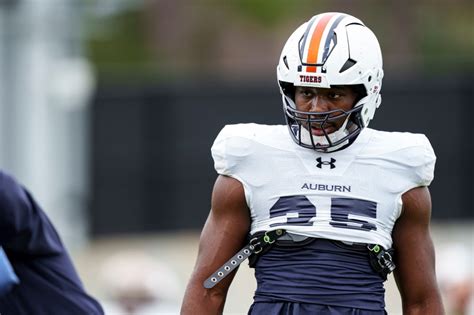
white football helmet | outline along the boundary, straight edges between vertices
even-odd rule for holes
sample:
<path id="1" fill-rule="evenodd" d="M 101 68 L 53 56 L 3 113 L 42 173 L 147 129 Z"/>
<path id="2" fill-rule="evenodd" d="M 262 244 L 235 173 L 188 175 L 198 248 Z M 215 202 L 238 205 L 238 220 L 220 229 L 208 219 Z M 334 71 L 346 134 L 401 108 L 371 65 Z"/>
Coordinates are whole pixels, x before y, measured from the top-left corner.
<path id="1" fill-rule="evenodd" d="M 277 68 L 277 76 L 283 103 L 283 108 L 288 126 L 293 139 L 301 146 L 323 152 L 331 152 L 345 148 L 354 141 L 363 128 L 367 127 L 381 101 L 380 93 L 383 75 L 381 50 L 377 39 L 371 30 L 364 25 L 362 21 L 352 16 L 342 13 L 331 12 L 316 15 L 295 30 L 287 41 L 282 51 Z M 352 85 L 357 90 L 362 91 L 359 100 L 350 111 L 335 111 L 318 113 L 297 111 L 295 106 L 294 95 L 294 86 L 304 86 L 326 88 L 341 85 Z M 311 123 L 319 125 L 324 131 L 324 124 L 329 121 L 342 118 L 346 116 L 346 120 L 340 129 L 332 133 L 321 136 L 312 135 L 304 126 L 311 129 Z"/>

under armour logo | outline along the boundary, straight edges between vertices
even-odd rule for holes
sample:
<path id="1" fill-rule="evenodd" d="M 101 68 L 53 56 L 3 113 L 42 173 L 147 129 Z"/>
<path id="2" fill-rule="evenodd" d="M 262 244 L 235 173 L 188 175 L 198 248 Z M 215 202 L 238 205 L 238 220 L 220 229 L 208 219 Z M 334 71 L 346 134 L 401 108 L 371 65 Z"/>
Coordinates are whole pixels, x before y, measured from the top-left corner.
<path id="1" fill-rule="evenodd" d="M 322 168 L 322 165 L 329 165 L 331 169 L 333 169 L 337 166 L 335 166 L 336 159 L 332 158 L 331 157 L 330 161 L 323 161 L 320 156 L 315 160 L 318 162 L 316 166 L 319 168 Z"/>

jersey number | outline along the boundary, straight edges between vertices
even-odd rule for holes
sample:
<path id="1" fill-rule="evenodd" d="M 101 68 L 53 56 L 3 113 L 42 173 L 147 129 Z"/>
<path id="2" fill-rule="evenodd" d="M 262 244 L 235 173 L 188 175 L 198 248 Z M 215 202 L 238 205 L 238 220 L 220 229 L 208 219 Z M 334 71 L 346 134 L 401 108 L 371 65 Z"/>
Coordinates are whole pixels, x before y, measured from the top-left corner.
<path id="1" fill-rule="evenodd" d="M 377 229 L 375 224 L 359 219 L 348 217 L 351 215 L 356 215 L 360 217 L 376 218 L 376 211 L 377 203 L 367 200 L 348 198 L 331 198 L 331 210 L 330 208 L 331 218 L 330 225 L 334 227 L 339 228 L 362 230 L 368 231 Z M 274 223 L 269 226 L 292 225 L 313 225 L 313 221 L 317 218 L 317 209 L 315 205 L 304 196 L 299 195 L 289 196 L 280 197 L 270 210 L 270 218 L 283 217 L 287 217 L 287 222 L 283 223 Z"/>

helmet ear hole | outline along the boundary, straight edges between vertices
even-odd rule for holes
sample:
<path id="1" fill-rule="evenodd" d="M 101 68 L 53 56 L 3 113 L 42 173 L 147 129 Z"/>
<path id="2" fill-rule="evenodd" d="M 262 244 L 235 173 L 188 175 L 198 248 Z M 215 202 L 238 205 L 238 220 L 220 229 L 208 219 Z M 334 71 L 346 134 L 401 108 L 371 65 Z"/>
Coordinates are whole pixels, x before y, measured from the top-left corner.
<path id="1" fill-rule="evenodd" d="M 368 82 L 371 82 L 372 78 L 372 76 L 369 76 L 368 78 Z"/>

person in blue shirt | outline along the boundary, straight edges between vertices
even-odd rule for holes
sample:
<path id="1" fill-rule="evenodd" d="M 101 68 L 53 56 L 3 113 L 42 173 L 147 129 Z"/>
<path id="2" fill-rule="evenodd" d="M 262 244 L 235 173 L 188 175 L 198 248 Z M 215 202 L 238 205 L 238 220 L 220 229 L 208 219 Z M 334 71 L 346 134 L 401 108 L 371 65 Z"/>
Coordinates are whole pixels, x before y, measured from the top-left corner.
<path id="1" fill-rule="evenodd" d="M 4 266 L 11 266 L 12 270 L 5 267 L 0 271 L 0 279 L 7 281 L 0 293 L 0 314 L 5 315 L 41 314 L 57 315 L 99 315 L 104 314 L 102 307 L 94 298 L 87 294 L 73 264 L 71 259 L 54 226 L 29 192 L 12 177 L 5 173 L 0 171 L 0 245 L 4 253 L 2 262 Z"/>

